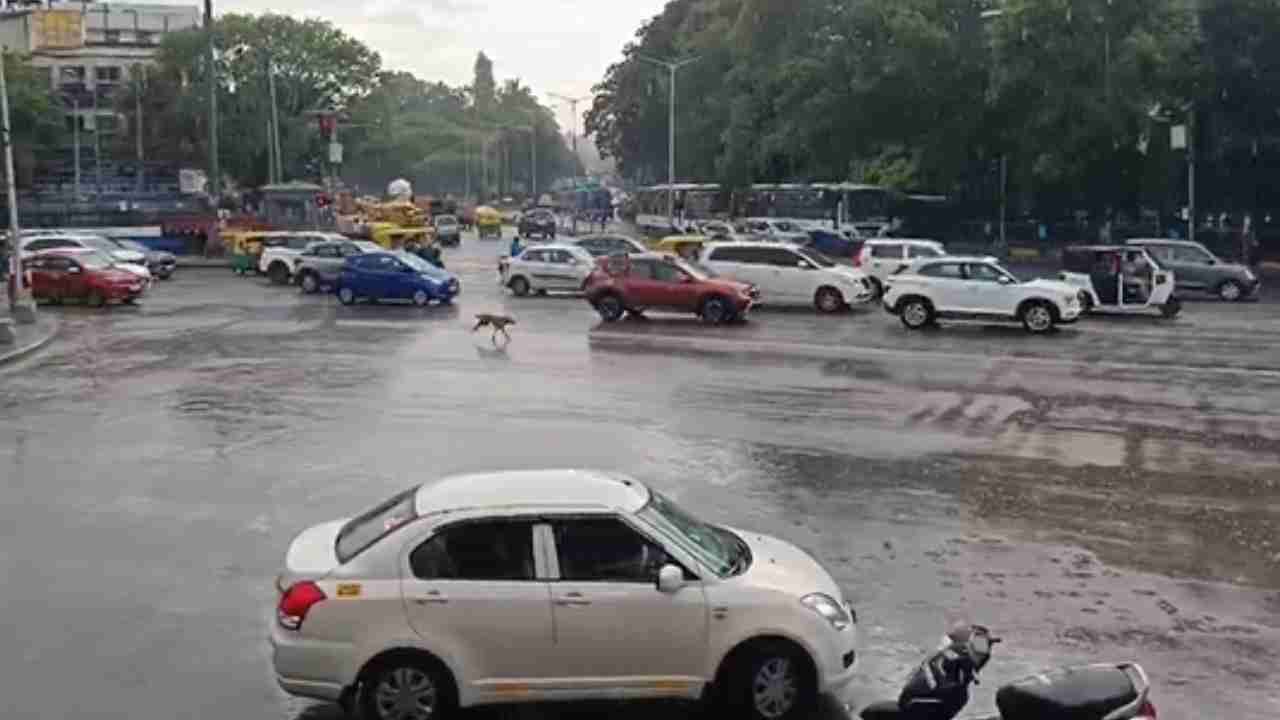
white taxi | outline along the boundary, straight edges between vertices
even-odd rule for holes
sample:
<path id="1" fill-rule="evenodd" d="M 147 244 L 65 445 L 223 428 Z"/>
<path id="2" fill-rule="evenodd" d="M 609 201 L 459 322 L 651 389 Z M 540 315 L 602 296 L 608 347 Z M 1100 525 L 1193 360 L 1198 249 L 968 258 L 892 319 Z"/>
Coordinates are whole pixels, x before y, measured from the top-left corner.
<path id="1" fill-rule="evenodd" d="M 270 638 L 277 682 L 292 695 L 338 701 L 370 718 L 426 720 L 474 705 L 597 699 L 698 698 L 711 688 L 736 718 L 783 720 L 805 716 L 822 692 L 842 688 L 854 675 L 856 619 L 832 577 L 811 556 L 781 540 L 709 524 L 690 515 L 664 496 L 625 476 L 594 472 L 557 470 L 449 477 L 402 492 L 353 519 L 322 523 L 299 534 L 287 551 Z"/>

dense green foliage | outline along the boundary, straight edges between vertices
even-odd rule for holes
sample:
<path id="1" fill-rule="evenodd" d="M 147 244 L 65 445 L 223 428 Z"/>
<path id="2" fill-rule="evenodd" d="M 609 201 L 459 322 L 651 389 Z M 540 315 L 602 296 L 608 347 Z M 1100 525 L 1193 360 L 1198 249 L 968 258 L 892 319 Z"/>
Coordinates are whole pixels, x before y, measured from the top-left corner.
<path id="1" fill-rule="evenodd" d="M 1239 170 L 1278 154 L 1280 105 L 1280 3 L 1272 0 L 693 0 L 673 0 L 641 29 L 600 83 L 585 125 L 603 151 L 617 160 L 623 173 L 642 182 L 664 181 L 667 161 L 667 72 L 641 58 L 699 58 L 679 72 L 677 84 L 677 178 L 729 183 L 847 179 L 943 193 L 987 203 L 998 193 L 1000 157 L 1007 157 L 1010 193 L 1021 208 L 1172 208 L 1181 189 L 1184 153 L 1169 148 L 1169 124 L 1185 122 L 1185 108 L 1194 106 L 1200 129 L 1197 146 L 1205 173 L 1219 182 L 1204 188 L 1204 201 L 1224 207 L 1253 207 L 1255 187 Z"/>
<path id="2" fill-rule="evenodd" d="M 274 73 L 282 163 L 280 177 L 285 180 L 315 180 L 326 175 L 327 149 L 312 111 L 336 108 L 344 116 L 337 133 L 344 146 L 343 178 L 367 192 L 379 193 L 389 180 L 404 176 L 424 191 L 461 191 L 468 185 L 478 193 L 482 170 L 487 169 L 491 193 L 528 183 L 531 162 L 527 127 L 537 127 L 540 187 L 546 187 L 553 178 L 575 173 L 575 161 L 561 138 L 553 114 L 539 104 L 530 89 L 513 80 L 495 88 L 492 61 L 480 54 L 475 90 L 426 82 L 408 73 L 383 71 L 378 54 L 325 21 L 266 14 L 257 16 L 229 14 L 217 19 L 219 155 L 222 172 L 242 188 L 260 185 L 268 180 L 271 100 L 268 72 Z M 201 30 L 166 35 L 155 64 L 131 78 L 130 91 L 118 97 L 118 109 L 133 122 L 138 90 L 142 90 L 144 141 L 149 159 L 200 167 L 207 165 L 207 38 Z M 120 142 L 132 148 L 133 135 L 124 134 Z M 506 148 L 511 148 L 511 162 L 505 164 Z"/>

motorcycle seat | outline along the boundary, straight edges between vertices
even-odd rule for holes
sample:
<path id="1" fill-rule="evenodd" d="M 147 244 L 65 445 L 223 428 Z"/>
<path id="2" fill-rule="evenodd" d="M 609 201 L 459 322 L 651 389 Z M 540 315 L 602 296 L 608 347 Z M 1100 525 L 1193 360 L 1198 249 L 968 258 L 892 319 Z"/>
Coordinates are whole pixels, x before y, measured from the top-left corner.
<path id="1" fill-rule="evenodd" d="M 863 720 L 900 720 L 903 716 L 901 711 L 897 702 L 891 701 L 881 701 L 868 706 L 861 711 L 860 716 Z"/>
<path id="2" fill-rule="evenodd" d="M 1003 720 L 1100 720 L 1110 713 L 1136 701 L 1138 693 L 1130 676 L 1119 667 L 1112 665 L 1092 665 L 1088 666 L 1059 669 L 1004 686 L 997 691 L 996 703 Z"/>

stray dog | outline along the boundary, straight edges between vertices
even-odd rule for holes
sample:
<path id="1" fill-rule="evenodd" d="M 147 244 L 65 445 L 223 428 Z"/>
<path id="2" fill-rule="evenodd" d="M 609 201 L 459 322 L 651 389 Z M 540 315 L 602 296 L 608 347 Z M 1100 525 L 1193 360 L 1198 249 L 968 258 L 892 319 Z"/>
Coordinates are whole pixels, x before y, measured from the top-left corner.
<path id="1" fill-rule="evenodd" d="M 506 329 L 508 326 L 516 324 L 516 320 L 508 316 L 485 313 L 476 314 L 477 322 L 473 329 L 473 333 L 483 327 L 489 327 L 493 328 L 492 341 L 496 346 L 497 342 L 497 337 L 500 332 L 508 342 L 512 339 Z"/>

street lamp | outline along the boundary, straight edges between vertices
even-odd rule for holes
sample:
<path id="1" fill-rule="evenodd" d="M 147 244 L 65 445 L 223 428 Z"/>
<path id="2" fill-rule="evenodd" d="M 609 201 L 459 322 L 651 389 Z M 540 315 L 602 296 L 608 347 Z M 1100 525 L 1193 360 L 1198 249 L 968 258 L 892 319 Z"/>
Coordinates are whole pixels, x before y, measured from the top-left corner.
<path id="1" fill-rule="evenodd" d="M 636 54 L 637 59 L 668 69 L 670 75 L 669 88 L 669 146 L 668 169 L 668 215 L 669 225 L 674 229 L 674 186 L 675 164 L 675 113 L 676 91 L 676 74 L 678 70 L 700 59 L 696 56 L 677 61 L 666 61 L 654 58 L 641 54 Z"/>
<path id="2" fill-rule="evenodd" d="M 591 95 L 576 97 L 567 96 L 549 91 L 548 95 L 569 105 L 572 113 L 572 123 L 571 127 L 572 139 L 572 149 L 576 159 L 578 150 L 577 145 L 577 127 L 578 113 L 577 111 L 578 103 L 592 99 Z"/>
<path id="3" fill-rule="evenodd" d="M 144 186 L 144 166 L 142 101 L 141 97 L 145 86 L 145 60 L 136 64 L 139 71 L 135 91 L 135 109 L 136 151 L 138 166 L 135 180 L 137 193 L 141 194 Z M 134 23 L 134 43 L 140 42 L 139 10 L 132 8 L 125 8 L 120 12 L 132 14 Z"/>

